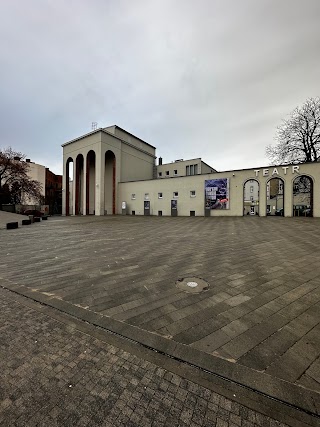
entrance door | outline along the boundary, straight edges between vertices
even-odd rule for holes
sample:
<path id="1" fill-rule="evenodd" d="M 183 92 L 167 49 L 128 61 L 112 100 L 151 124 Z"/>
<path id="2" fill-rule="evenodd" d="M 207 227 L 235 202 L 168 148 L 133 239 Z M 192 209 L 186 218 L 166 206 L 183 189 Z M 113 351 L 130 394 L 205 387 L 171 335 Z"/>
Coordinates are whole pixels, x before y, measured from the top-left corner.
<path id="1" fill-rule="evenodd" d="M 177 200 L 171 200 L 171 216 L 178 216 L 177 207 Z"/>
<path id="2" fill-rule="evenodd" d="M 144 201 L 144 215 L 145 215 L 149 216 L 150 214 L 150 201 Z"/>

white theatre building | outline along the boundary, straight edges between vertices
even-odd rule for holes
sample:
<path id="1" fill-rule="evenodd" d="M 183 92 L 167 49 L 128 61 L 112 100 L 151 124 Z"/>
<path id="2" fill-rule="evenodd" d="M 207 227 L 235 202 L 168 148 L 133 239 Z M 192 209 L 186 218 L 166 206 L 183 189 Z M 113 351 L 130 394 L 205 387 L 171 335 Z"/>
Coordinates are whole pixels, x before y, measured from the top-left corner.
<path id="1" fill-rule="evenodd" d="M 245 215 L 274 216 L 309 216 L 320 217 L 320 163 L 308 163 L 297 165 L 283 165 L 219 172 L 199 158 L 187 160 L 179 159 L 165 165 L 160 157 L 156 164 L 156 148 L 116 125 L 95 130 L 63 144 L 63 215 L 115 215 L 113 214 L 172 216 L 241 216 Z"/>

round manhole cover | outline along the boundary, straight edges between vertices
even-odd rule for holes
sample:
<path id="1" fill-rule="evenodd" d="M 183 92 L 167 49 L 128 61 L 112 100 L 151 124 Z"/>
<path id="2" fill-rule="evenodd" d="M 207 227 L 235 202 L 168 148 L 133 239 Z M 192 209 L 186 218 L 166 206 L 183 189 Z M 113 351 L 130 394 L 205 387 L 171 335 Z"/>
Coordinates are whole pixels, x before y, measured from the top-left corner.
<path id="1" fill-rule="evenodd" d="M 176 281 L 176 284 L 177 288 L 189 293 L 200 293 L 200 292 L 208 290 L 209 286 L 209 284 L 204 280 L 200 278 L 192 277 L 189 277 L 185 278 L 181 278 Z"/>

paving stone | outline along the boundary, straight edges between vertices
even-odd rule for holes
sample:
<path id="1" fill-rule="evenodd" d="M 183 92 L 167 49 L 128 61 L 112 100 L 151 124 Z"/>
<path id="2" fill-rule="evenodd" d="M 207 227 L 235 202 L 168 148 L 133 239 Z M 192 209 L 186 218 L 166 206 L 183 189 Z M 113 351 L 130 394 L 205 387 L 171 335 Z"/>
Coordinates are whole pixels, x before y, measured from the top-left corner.
<path id="1" fill-rule="evenodd" d="M 123 427 L 146 426 L 191 426 L 204 427 L 222 425 L 230 419 L 229 425 L 239 425 L 240 421 L 246 422 L 248 411 L 245 407 L 175 374 L 112 345 L 79 331 L 72 326 L 72 318 L 64 323 L 41 312 L 41 308 L 36 310 L 24 305 L 25 299 L 0 288 L 0 329 L 2 338 L 0 342 L 1 359 L 0 390 L 1 403 L 0 408 L 0 425 L 5 426 L 56 426 L 98 427 L 115 426 Z M 271 419 L 256 412 L 256 417 L 267 422 Z"/>
<path id="2" fill-rule="evenodd" d="M 217 344 L 202 345 L 202 351 L 213 352 L 221 357 L 231 359 L 260 370 L 273 366 L 273 376 L 286 372 L 285 362 L 294 359 L 286 355 L 297 334 L 297 342 L 320 322 L 320 273 L 319 220 L 306 218 L 216 218 L 176 218 L 174 222 L 169 218 L 117 217 L 84 217 L 54 217 L 42 227 L 13 229 L 14 237 L 1 230 L 0 249 L 0 275 L 3 285 L 8 281 L 16 286 L 23 285 L 30 291 L 38 290 L 44 298 L 54 298 L 63 303 L 84 307 L 90 314 L 95 312 L 190 345 L 196 342 L 210 342 L 210 335 L 218 344 L 220 336 L 222 347 L 215 348 Z M 189 272 L 208 281 L 209 290 L 196 296 L 180 292 L 175 285 L 176 280 L 186 276 Z M 313 366 L 320 355 L 316 346 L 306 359 L 311 363 L 296 381 L 315 387 L 318 379 Z M 37 257 L 27 256 L 25 249 L 27 242 L 30 253 L 37 253 Z M 281 316 L 286 320 L 273 323 L 273 315 Z M 62 383 L 65 366 L 57 378 Z M 299 364 L 299 371 L 304 367 L 303 361 L 295 360 Z M 289 331 L 285 338 L 283 330 Z M 53 375 L 59 374 L 53 368 Z"/>

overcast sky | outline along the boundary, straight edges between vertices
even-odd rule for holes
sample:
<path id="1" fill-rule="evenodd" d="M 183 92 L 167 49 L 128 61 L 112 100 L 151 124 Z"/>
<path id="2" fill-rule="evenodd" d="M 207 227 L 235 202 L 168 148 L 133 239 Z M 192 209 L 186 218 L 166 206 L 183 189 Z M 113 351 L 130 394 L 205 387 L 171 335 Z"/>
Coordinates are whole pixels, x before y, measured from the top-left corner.
<path id="1" fill-rule="evenodd" d="M 116 124 L 157 147 L 157 157 L 162 156 L 164 162 L 199 157 L 220 171 L 268 165 L 264 147 L 273 142 L 276 128 L 289 113 L 308 98 L 320 96 L 320 0 L 88 0 L 2 0 L 0 6 L 0 147 L 11 146 L 57 173 L 62 173 L 62 143 L 91 131 L 91 122 L 97 122 L 99 127 Z"/>

